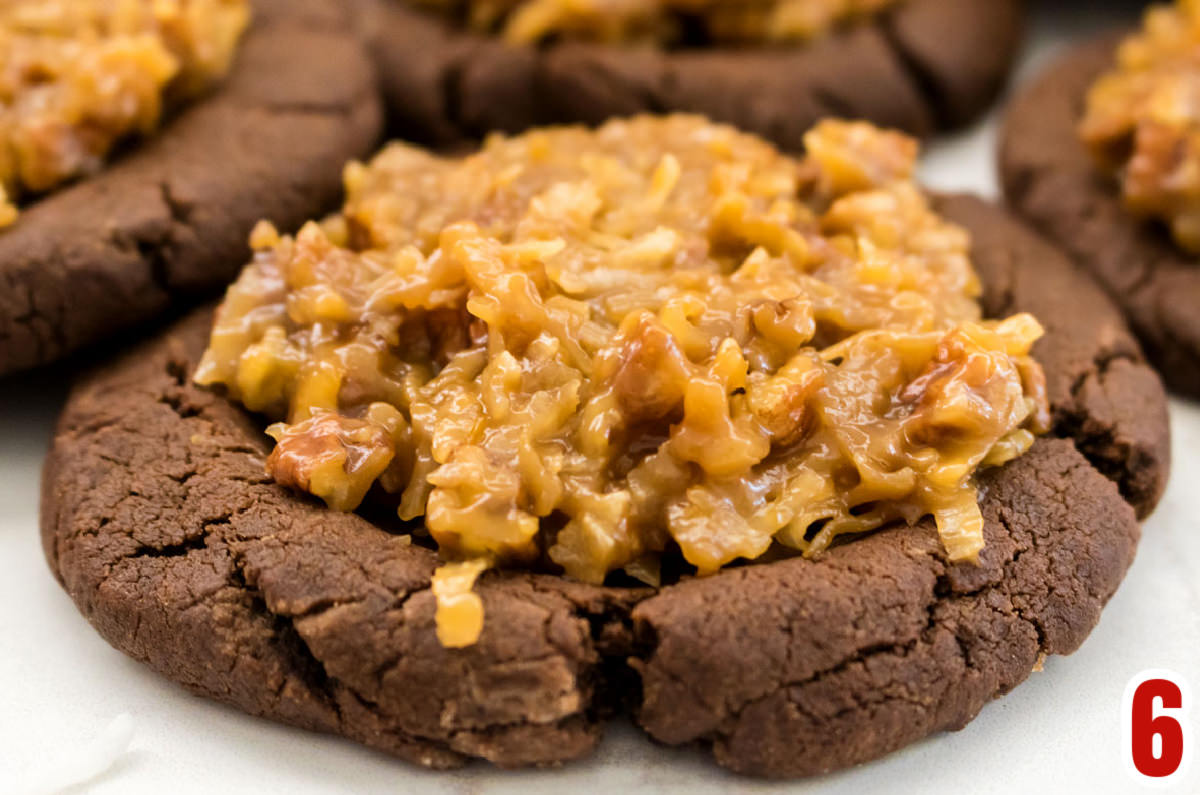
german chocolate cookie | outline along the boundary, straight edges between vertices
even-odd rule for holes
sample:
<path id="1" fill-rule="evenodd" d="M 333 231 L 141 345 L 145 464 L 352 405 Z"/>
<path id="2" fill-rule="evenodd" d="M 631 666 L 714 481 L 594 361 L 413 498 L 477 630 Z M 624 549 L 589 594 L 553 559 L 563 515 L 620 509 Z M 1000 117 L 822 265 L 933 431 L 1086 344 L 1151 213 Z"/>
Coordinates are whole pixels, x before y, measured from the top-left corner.
<path id="1" fill-rule="evenodd" d="M 805 43 L 727 46 L 631 47 L 562 39 L 535 46 L 508 45 L 498 37 L 468 31 L 400 0 L 368 0 L 363 20 L 377 58 L 396 134 L 422 143 L 447 146 L 466 143 L 495 130 L 517 132 L 534 125 L 562 122 L 599 123 L 612 117 L 648 112 L 690 111 L 738 126 L 795 151 L 804 132 L 823 116 L 859 118 L 922 135 L 970 121 L 987 107 L 1002 86 L 1020 40 L 1022 12 L 1019 0 L 906 0 L 872 18 L 847 24 Z"/>
<path id="2" fill-rule="evenodd" d="M 22 207 L 17 221 L 0 232 L 0 375 L 45 363 L 161 313 L 172 303 L 212 291 L 228 282 L 248 256 L 247 238 L 255 222 L 264 216 L 289 229 L 335 205 L 340 192 L 343 163 L 368 152 L 377 140 L 381 116 L 372 65 L 341 4 L 327 0 L 255 0 L 251 25 L 240 45 L 233 69 L 209 97 L 187 107 L 155 134 L 90 178 L 58 189 Z"/>
<path id="3" fill-rule="evenodd" d="M 1069 654 L 1082 643 L 1134 557 L 1141 516 L 1153 509 L 1166 479 L 1169 443 L 1164 393 L 1113 305 L 1065 257 L 1002 211 L 969 197 L 939 199 L 938 211 L 972 231 L 974 265 L 985 284 L 984 309 L 992 317 L 1028 310 L 1044 320 L 1047 333 L 1034 350 L 1046 373 L 1054 430 L 1022 457 L 980 476 L 986 543 L 978 565 L 948 562 L 933 522 L 891 527 L 831 548 L 821 556 L 748 565 L 654 589 L 595 587 L 548 575 L 489 571 L 476 586 L 488 616 L 478 642 L 463 649 L 445 649 L 435 636 L 435 599 L 429 588 L 438 553 L 360 515 L 336 512 L 275 484 L 263 472 L 269 448 L 260 419 L 191 380 L 211 326 L 204 311 L 84 379 L 71 397 L 46 464 L 41 529 L 47 559 L 80 610 L 110 643 L 193 691 L 290 725 L 343 735 L 428 767 L 451 767 L 479 757 L 502 766 L 556 763 L 580 757 L 596 746 L 604 718 L 627 708 L 651 737 L 668 744 L 702 743 L 724 767 L 756 776 L 805 776 L 869 760 L 941 730 L 962 728 L 986 703 L 1022 682 L 1046 654 Z"/>
<path id="4" fill-rule="evenodd" d="M 1008 113 L 1001 153 L 1001 170 L 1006 196 L 1011 205 L 1099 280 L 1125 313 L 1148 356 L 1170 388 L 1190 396 L 1200 396 L 1200 266 L 1196 257 L 1181 250 L 1164 227 L 1140 220 L 1125 209 L 1115 180 L 1100 174 L 1077 134 L 1088 88 L 1103 73 L 1111 69 L 1120 35 L 1111 35 L 1083 45 L 1054 64 L 1017 97 Z"/>

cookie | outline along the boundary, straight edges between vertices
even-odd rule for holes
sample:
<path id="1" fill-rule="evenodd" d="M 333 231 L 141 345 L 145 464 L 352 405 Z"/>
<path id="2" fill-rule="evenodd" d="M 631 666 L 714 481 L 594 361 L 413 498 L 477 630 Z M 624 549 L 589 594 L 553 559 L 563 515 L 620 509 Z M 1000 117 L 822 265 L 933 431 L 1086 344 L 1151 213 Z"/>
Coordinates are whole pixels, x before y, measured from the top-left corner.
<path id="1" fill-rule="evenodd" d="M 1120 35 L 1110 35 L 1081 46 L 1054 64 L 1016 98 L 1006 118 L 1001 155 L 1001 169 L 1005 193 L 1010 204 L 1098 279 L 1122 309 L 1148 355 L 1170 388 L 1188 396 L 1200 396 L 1200 318 L 1195 311 L 1200 302 L 1200 263 L 1177 247 L 1164 230 L 1131 216 L 1123 206 L 1116 185 L 1098 174 L 1076 131 L 1089 85 L 1111 67 Z"/>
<path id="2" fill-rule="evenodd" d="M 508 571 L 485 573 L 477 587 L 488 617 L 478 643 L 463 649 L 444 649 L 435 636 L 435 598 L 428 588 L 438 555 L 382 519 L 334 512 L 271 482 L 263 470 L 269 448 L 260 423 L 222 395 L 193 386 L 190 375 L 207 341 L 210 315 L 203 311 L 81 381 L 70 398 L 47 461 L 43 485 L 42 536 L 49 565 L 80 609 L 110 643 L 193 691 L 285 723 L 343 735 L 425 766 L 450 767 L 478 757 L 502 766 L 558 763 L 580 757 L 595 747 L 604 717 L 628 709 L 651 737 L 668 744 L 703 743 L 723 766 L 760 777 L 809 775 L 869 760 L 939 730 L 961 728 L 990 700 L 1020 683 L 1046 654 L 1069 654 L 1084 640 L 1132 560 L 1139 535 L 1137 515 L 1150 512 L 1164 487 L 1169 449 L 1164 393 L 1115 308 L 1068 260 L 1002 211 L 973 198 L 939 199 L 939 211 L 972 230 L 974 263 L 985 284 L 988 314 L 1036 311 L 1048 327 L 1035 352 L 1046 369 L 1055 430 L 1024 456 L 983 476 L 986 545 L 979 565 L 948 563 L 932 521 L 893 527 L 833 548 L 815 560 L 797 558 L 746 566 L 654 589 L 587 586 L 555 576 Z"/>
<path id="3" fill-rule="evenodd" d="M 817 119 L 831 115 L 866 120 L 920 134 L 965 123 L 986 108 L 1002 86 L 1020 40 L 1022 7 L 1018 0 L 909 0 L 873 21 L 851 26 L 804 46 L 751 49 L 631 49 L 568 41 L 541 48 L 508 46 L 497 38 L 461 31 L 398 0 L 370 0 L 363 18 L 380 70 L 396 134 L 422 143 L 445 146 L 461 145 L 495 130 L 517 132 L 534 125 L 564 122 L 599 123 L 607 118 L 646 112 L 685 111 L 701 113 L 765 137 L 788 149 L 799 150 L 801 136 Z"/>
<path id="4" fill-rule="evenodd" d="M 263 216 L 288 229 L 328 209 L 340 196 L 342 167 L 347 160 L 367 153 L 377 140 L 381 118 L 373 67 L 340 4 L 326 0 L 260 0 L 254 3 L 254 20 L 242 43 L 234 69 L 214 95 L 184 110 L 156 135 L 94 177 L 59 190 L 27 206 L 15 224 L 0 233 L 0 375 L 43 364 L 164 312 L 171 304 L 211 292 L 228 281 L 249 255 L 248 233 Z"/>

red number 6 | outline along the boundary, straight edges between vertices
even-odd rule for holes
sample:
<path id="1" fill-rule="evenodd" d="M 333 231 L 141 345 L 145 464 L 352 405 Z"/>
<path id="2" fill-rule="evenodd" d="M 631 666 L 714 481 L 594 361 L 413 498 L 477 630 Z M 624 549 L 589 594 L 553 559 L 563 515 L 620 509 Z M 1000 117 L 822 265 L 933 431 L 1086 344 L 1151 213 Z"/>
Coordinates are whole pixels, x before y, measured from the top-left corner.
<path id="1" fill-rule="evenodd" d="M 1131 716 L 1132 759 L 1136 770 L 1146 777 L 1160 778 L 1172 775 L 1178 770 L 1183 760 L 1184 748 L 1184 732 L 1180 722 L 1173 717 L 1161 714 L 1155 716 L 1155 699 L 1161 700 L 1160 710 L 1177 710 L 1183 708 L 1183 695 L 1179 686 L 1168 679 L 1152 678 L 1145 681 L 1137 687 L 1133 694 Z M 1155 753 L 1154 737 L 1160 738 L 1159 751 Z"/>

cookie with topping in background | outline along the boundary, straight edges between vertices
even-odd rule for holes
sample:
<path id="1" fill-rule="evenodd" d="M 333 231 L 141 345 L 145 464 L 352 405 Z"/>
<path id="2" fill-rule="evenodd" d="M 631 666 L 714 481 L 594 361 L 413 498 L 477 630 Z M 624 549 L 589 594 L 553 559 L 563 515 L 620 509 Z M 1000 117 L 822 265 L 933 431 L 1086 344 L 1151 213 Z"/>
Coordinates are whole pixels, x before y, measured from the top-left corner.
<path id="1" fill-rule="evenodd" d="M 1144 29 L 1114 32 L 1078 46 L 1057 60 L 1017 95 L 1006 115 L 999 168 L 1009 204 L 1098 280 L 1119 306 L 1169 388 L 1189 397 L 1200 396 L 1200 243 L 1200 217 L 1196 208 L 1199 128 L 1192 118 L 1186 92 L 1200 80 L 1194 57 L 1200 50 L 1200 6 L 1190 0 L 1150 6 Z"/>
<path id="2" fill-rule="evenodd" d="M 380 70 L 395 135 L 434 146 L 468 146 L 492 131 L 518 132 L 534 125 L 570 122 L 598 124 L 612 117 L 641 113 L 690 112 L 733 124 L 795 151 L 809 126 L 825 116 L 863 119 L 923 136 L 967 123 L 982 114 L 1003 87 L 1020 42 L 1024 10 L 1020 0 L 770 0 L 746 4 L 658 0 L 611 4 L 570 3 L 559 0 L 461 0 L 368 0 L 362 19 Z"/>
<path id="3" fill-rule="evenodd" d="M 178 0 L 113 4 L 84 0 L 49 4 L 19 0 L 0 11 L 0 46 L 9 67 L 0 79 L 0 280 L 0 375 L 42 365 L 162 315 L 175 304 L 198 301 L 225 286 L 249 251 L 246 241 L 254 224 L 264 216 L 289 229 L 337 204 L 344 162 L 367 153 L 378 141 L 382 116 L 373 66 L 344 6 L 327 0 Z"/>

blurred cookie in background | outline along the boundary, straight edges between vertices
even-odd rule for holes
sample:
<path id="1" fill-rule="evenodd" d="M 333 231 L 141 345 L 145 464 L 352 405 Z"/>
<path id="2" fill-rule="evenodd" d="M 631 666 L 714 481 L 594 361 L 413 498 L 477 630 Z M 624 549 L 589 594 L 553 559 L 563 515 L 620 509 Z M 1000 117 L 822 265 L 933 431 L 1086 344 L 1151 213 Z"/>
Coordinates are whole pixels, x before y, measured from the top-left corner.
<path id="1" fill-rule="evenodd" d="M 1172 390 L 1194 397 L 1200 396 L 1200 205 L 1200 123 L 1193 109 L 1200 83 L 1200 2 L 1184 1 L 1150 6 L 1140 28 L 1110 33 L 1069 51 L 1019 93 L 1008 112 L 1002 140 L 1001 173 L 1008 202 L 1098 279 L 1123 310 L 1150 358 Z"/>
<path id="2" fill-rule="evenodd" d="M 17 0 L 0 9 L 0 48 L 8 68 L 0 75 L 0 276 L 0 375 L 42 364 L 161 314 L 177 302 L 214 292 L 234 276 L 249 253 L 248 234 L 261 217 L 289 229 L 337 204 L 345 161 L 366 154 L 378 140 L 382 118 L 372 65 L 344 7 L 333 0 L 192 0 L 113 3 L 85 0 L 51 4 Z"/>
<path id="3" fill-rule="evenodd" d="M 696 112 L 758 134 L 789 150 L 799 150 L 803 133 L 822 116 L 860 118 L 922 136 L 972 120 L 992 102 L 1004 82 L 1019 45 L 1023 12 L 1020 0 L 764 0 L 752 3 L 658 0 L 616 4 L 564 2 L 560 0 L 367 0 L 363 21 L 379 65 L 396 135 L 432 145 L 462 145 L 494 131 L 518 132 L 532 125 L 565 122 L 600 123 L 609 118 L 644 112 Z"/>

